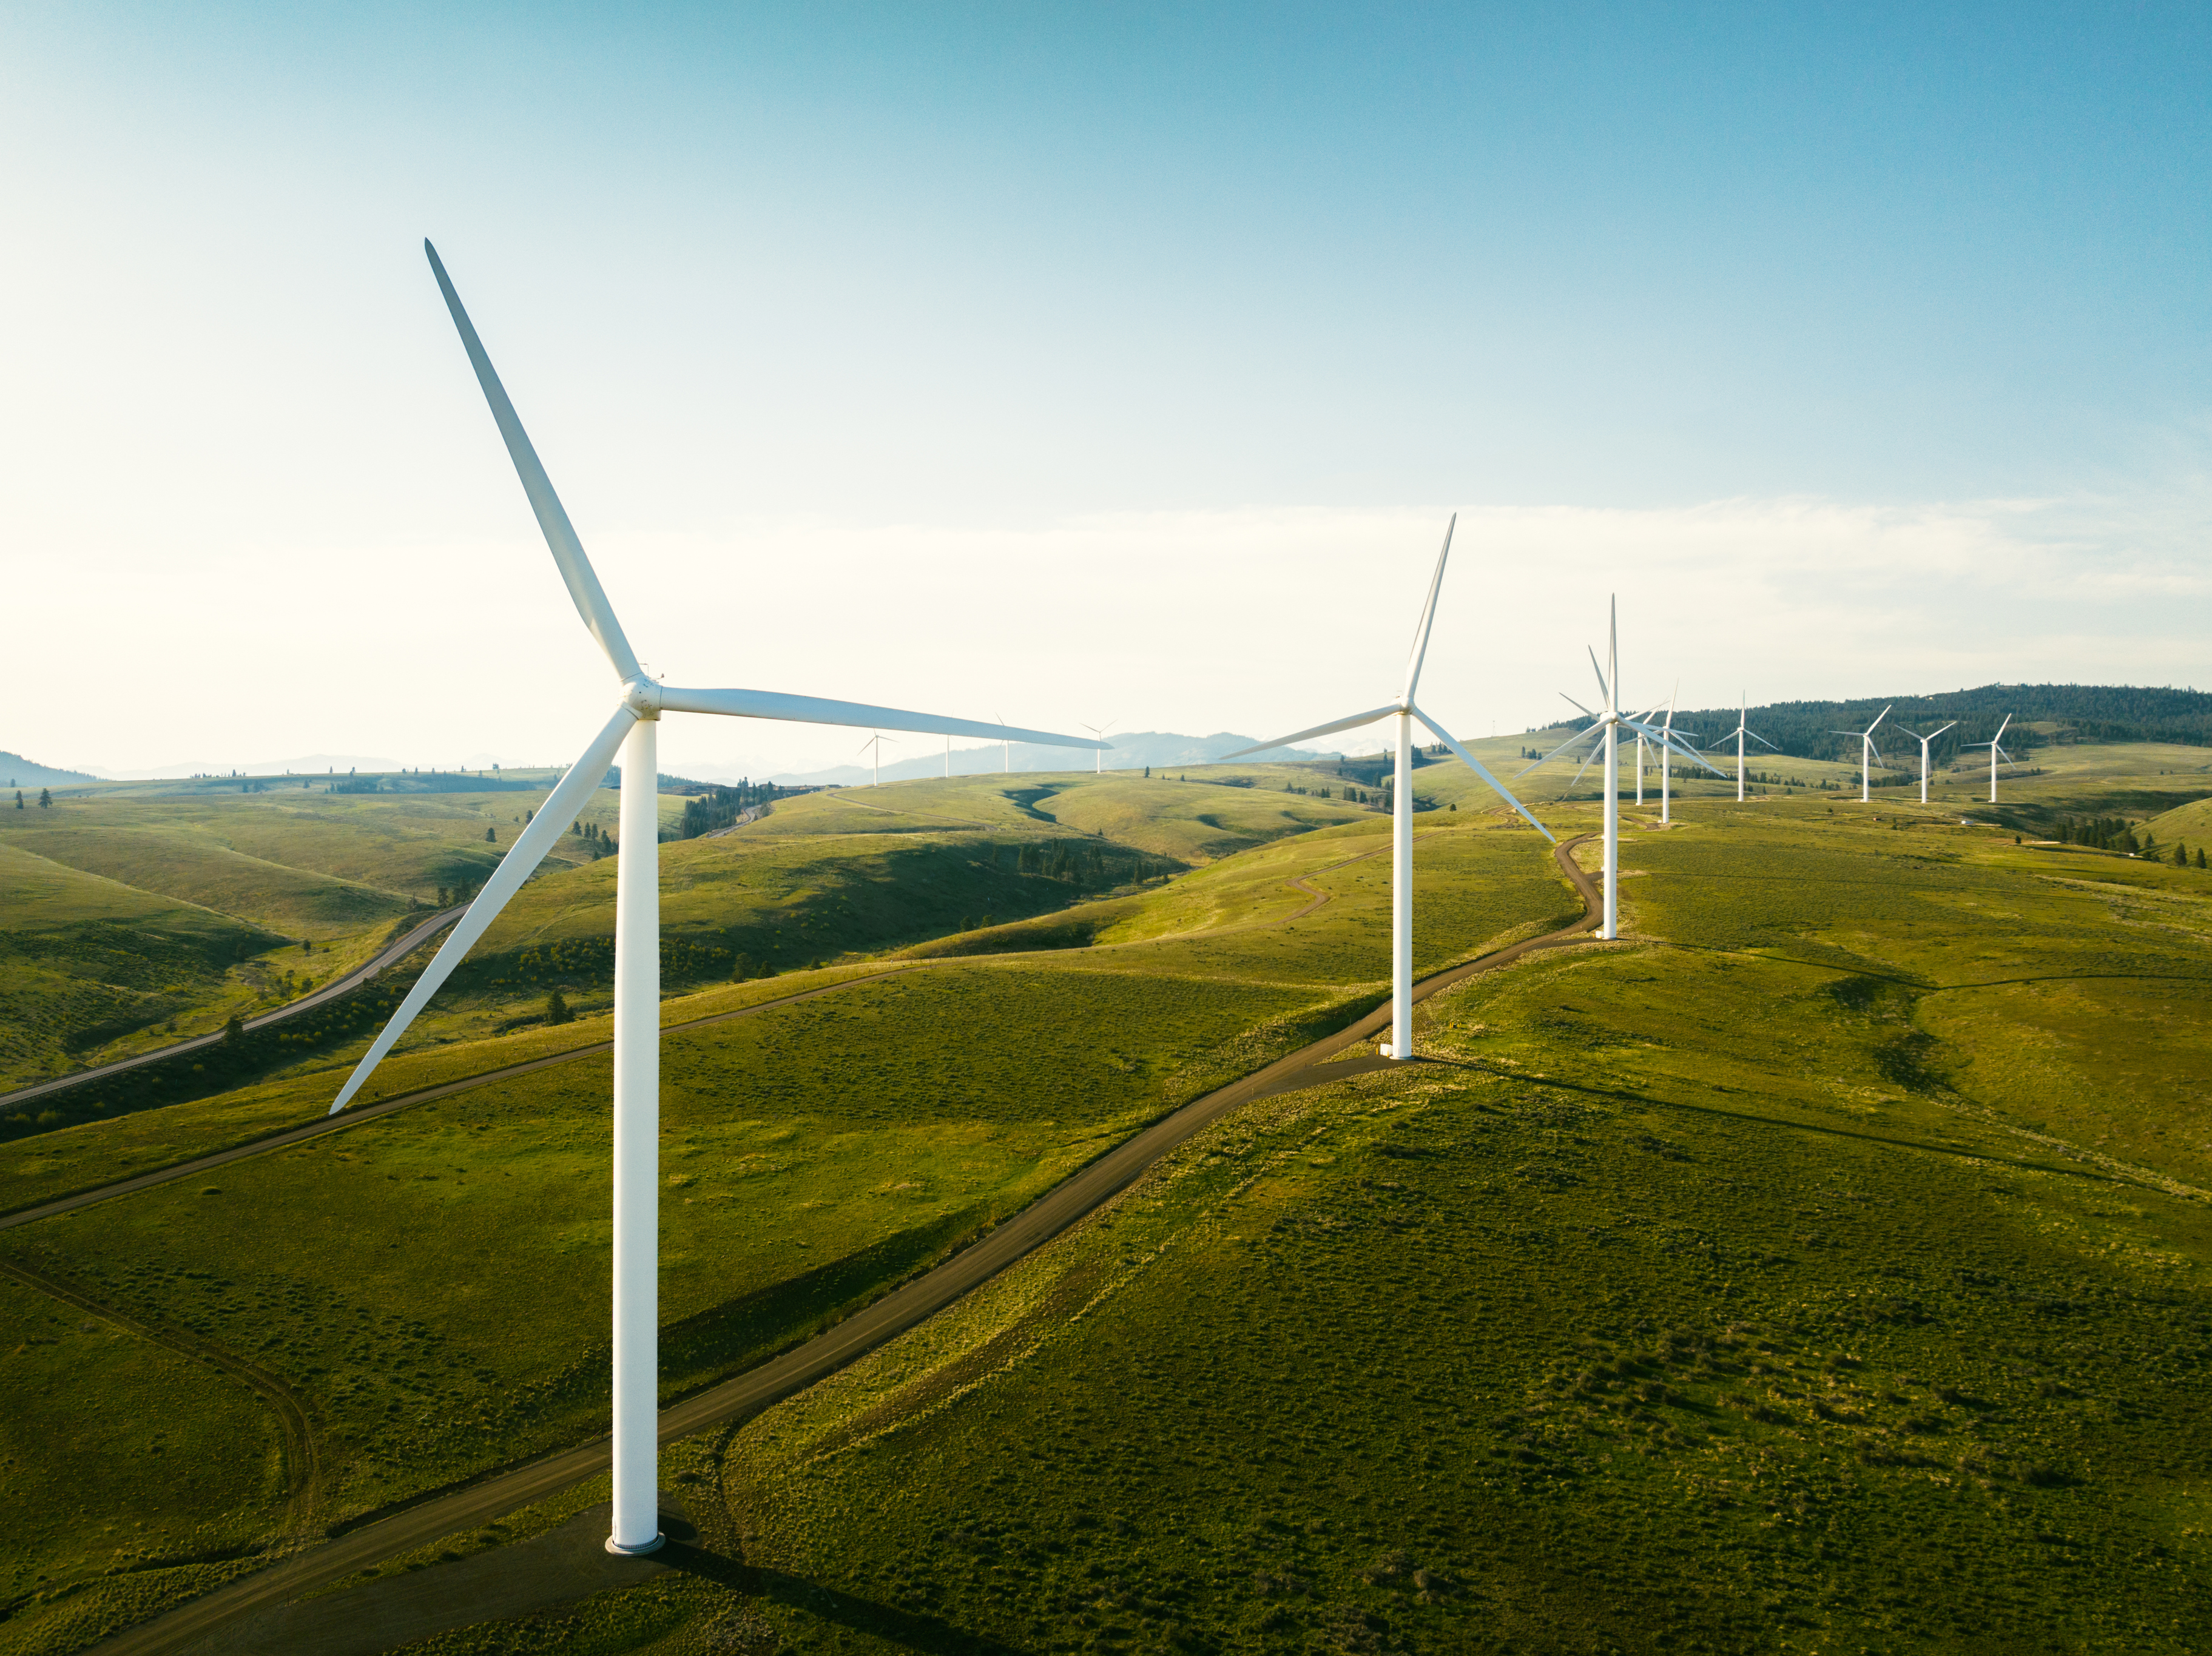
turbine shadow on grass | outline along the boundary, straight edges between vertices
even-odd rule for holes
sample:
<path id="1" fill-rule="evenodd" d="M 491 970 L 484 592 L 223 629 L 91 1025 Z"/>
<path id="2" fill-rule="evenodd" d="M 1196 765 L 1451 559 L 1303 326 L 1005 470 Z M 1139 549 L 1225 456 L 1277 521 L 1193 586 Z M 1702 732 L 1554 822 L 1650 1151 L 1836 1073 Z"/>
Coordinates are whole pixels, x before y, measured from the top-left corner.
<path id="1" fill-rule="evenodd" d="M 672 1540 L 654 1556 L 669 1568 L 710 1580 L 751 1598 L 769 1600 L 890 1642 L 899 1648 L 938 1656 L 1030 1656 L 1024 1649 L 956 1626 L 936 1617 L 878 1603 L 780 1570 L 747 1564 L 696 1545 Z"/>

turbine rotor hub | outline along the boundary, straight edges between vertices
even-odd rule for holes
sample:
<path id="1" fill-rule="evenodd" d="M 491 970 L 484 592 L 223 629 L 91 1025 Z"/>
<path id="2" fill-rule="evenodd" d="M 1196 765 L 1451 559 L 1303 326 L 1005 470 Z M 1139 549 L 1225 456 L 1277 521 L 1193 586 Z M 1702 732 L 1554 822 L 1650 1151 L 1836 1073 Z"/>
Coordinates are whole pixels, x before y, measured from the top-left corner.
<path id="1" fill-rule="evenodd" d="M 643 720 L 657 720 L 661 711 L 661 688 L 651 678 L 641 675 L 625 682 L 621 703 Z"/>

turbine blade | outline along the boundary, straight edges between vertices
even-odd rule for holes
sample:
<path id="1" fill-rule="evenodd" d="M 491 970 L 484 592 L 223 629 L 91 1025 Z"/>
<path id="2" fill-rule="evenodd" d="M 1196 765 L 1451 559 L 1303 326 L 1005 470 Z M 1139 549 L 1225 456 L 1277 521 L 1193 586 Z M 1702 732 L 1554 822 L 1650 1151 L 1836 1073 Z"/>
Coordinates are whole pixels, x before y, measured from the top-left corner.
<path id="1" fill-rule="evenodd" d="M 1597 752 L 1601 750 L 1601 744 L 1595 744 L 1562 792 L 1560 798 L 1563 801 L 1565 797 L 1578 782 L 1581 776 L 1595 761 Z"/>
<path id="2" fill-rule="evenodd" d="M 1423 666 L 1456 521 L 1455 512 L 1450 519 L 1416 632 L 1413 647 L 1410 654 L 1402 700 L 1410 704 Z"/>
<path id="3" fill-rule="evenodd" d="M 641 668 L 567 515 L 434 246 L 426 239 L 424 247 L 434 273 L 546 541 L 579 613 L 624 682 L 640 676 Z"/>
<path id="4" fill-rule="evenodd" d="M 557 784 L 447 939 L 397 1011 L 352 1072 L 328 1113 L 334 1114 L 343 1108 L 390 1049 L 577 816 L 606 775 L 637 715 L 623 706 L 592 740 L 577 762 Z"/>
<path id="5" fill-rule="evenodd" d="M 1562 698 L 1568 701 L 1571 706 L 1575 707 L 1587 717 L 1596 719 L 1598 715 L 1564 692 L 1560 692 Z"/>
<path id="6" fill-rule="evenodd" d="M 1866 733 L 1870 737 L 1873 731 L 1880 725 L 1891 710 L 1891 707 L 1886 707 L 1869 727 Z"/>
<path id="7" fill-rule="evenodd" d="M 1417 707 L 1414 710 L 1416 717 L 1502 799 L 1540 832 L 1548 841 L 1556 844 L 1556 839 L 1515 797 L 1512 793 L 1451 734 Z"/>
<path id="8" fill-rule="evenodd" d="M 864 704 L 741 688 L 663 688 L 659 696 L 664 711 L 686 712 L 925 733 L 968 736 L 999 740 L 1020 739 L 1035 744 L 1109 750 L 1112 745 L 1105 741 Z"/>
<path id="9" fill-rule="evenodd" d="M 1592 647 L 1589 652 L 1594 673 L 1601 690 L 1601 700 L 1610 705 L 1611 694 L 1605 674 L 1600 667 Z"/>
<path id="10" fill-rule="evenodd" d="M 1616 696 L 1618 688 L 1618 648 L 1617 596 L 1609 596 L 1609 651 L 1607 661 L 1607 676 Z"/>
<path id="11" fill-rule="evenodd" d="M 1516 774 L 1516 780 L 1583 742 L 1594 737 L 1601 737 L 1602 726 L 1592 726 L 1577 732 L 1550 753 L 1534 761 Z"/>
<path id="12" fill-rule="evenodd" d="M 1782 750 L 1775 744 L 1754 732 L 1746 730 L 1744 734 L 1773 751 L 1778 752 Z"/>
<path id="13" fill-rule="evenodd" d="M 2005 731 L 2008 727 L 2011 715 L 2008 713 L 2001 724 L 2000 728 L 1993 741 L 2001 743 L 2002 737 Z"/>
<path id="14" fill-rule="evenodd" d="M 1359 727 L 1398 712 L 1400 707 L 1394 704 L 1291 734 L 1281 738 L 1261 743 L 1222 756 L 1220 762 L 1322 736 Z"/>
<path id="15" fill-rule="evenodd" d="M 1716 774 L 1725 776 L 1725 773 L 1712 766 L 1696 752 L 1684 744 L 1680 736 L 1667 729 L 1653 726 L 1639 720 L 1624 719 L 1622 725 L 1643 738 L 1703 765 Z"/>

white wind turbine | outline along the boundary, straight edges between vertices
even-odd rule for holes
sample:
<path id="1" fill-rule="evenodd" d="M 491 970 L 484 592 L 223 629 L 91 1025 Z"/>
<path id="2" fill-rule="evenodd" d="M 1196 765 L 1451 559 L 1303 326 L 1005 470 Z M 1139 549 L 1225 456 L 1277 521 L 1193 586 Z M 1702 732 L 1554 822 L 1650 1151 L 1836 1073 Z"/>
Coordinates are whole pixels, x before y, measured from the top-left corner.
<path id="1" fill-rule="evenodd" d="M 1662 761 L 1662 825 L 1670 822 L 1670 768 L 1672 725 L 1679 688 L 1679 681 L 1674 693 L 1670 695 L 1667 718 L 1662 726 L 1660 749 Z M 1642 739 L 1639 736 L 1639 757 Z"/>
<path id="2" fill-rule="evenodd" d="M 868 740 L 863 743 L 856 752 L 867 752 L 871 754 L 872 771 L 872 786 L 879 786 L 879 771 L 880 745 L 888 740 L 896 746 L 896 739 L 884 737 L 878 733 L 873 733 Z M 949 737 L 948 734 L 948 774 L 949 771 Z"/>
<path id="3" fill-rule="evenodd" d="M 434 248 L 424 246 L 454 323 L 572 601 L 617 672 L 623 691 L 614 713 L 550 794 L 348 1080 L 331 1108 L 333 1115 L 346 1104 L 602 783 L 618 753 L 621 760 L 613 1044 L 613 1242 L 612 1523 L 607 1549 L 626 1554 L 658 1548 L 656 1476 L 659 990 L 657 723 L 663 713 L 692 713 L 1011 738 L 1084 749 L 1095 744 L 1082 738 L 849 702 L 740 688 L 690 689 L 665 687 L 643 673 L 566 514 Z"/>
<path id="4" fill-rule="evenodd" d="M 1594 712 L 1561 693 L 1565 699 L 1592 719 L 1593 723 L 1516 775 L 1516 779 L 1589 740 L 1593 749 L 1568 785 L 1569 789 L 1601 752 L 1603 755 L 1603 913 L 1600 938 L 1611 941 L 1618 937 L 1619 742 L 1624 730 L 1662 744 L 1678 742 L 1668 730 L 1650 726 L 1646 715 L 1631 717 L 1620 712 L 1618 704 L 1617 599 L 1609 616 L 1609 649 L 1607 669 L 1600 669 L 1593 650 L 1589 657 L 1602 694 L 1603 711 Z M 1723 774 L 1685 745 L 1676 749 L 1718 774 Z"/>
<path id="5" fill-rule="evenodd" d="M 1989 804 L 1997 803 L 1998 764 L 2001 757 L 2006 764 L 2014 763 L 2010 755 L 2004 753 L 2000 745 L 2002 737 L 2009 724 L 2010 715 L 2007 714 L 2001 725 L 1996 737 L 1987 743 L 1966 744 L 1968 748 L 1988 747 L 1990 750 L 1990 765 Z"/>
<path id="6" fill-rule="evenodd" d="M 1862 764 L 1863 774 L 1862 803 L 1870 800 L 1870 770 L 1872 759 L 1878 755 L 1874 741 L 1874 732 L 1886 717 L 1890 708 L 1886 707 L 1882 713 L 1863 731 L 1836 731 L 1830 732 L 1858 737 L 1862 743 Z"/>
<path id="7" fill-rule="evenodd" d="M 1922 750 L 1920 777 L 1920 803 L 1924 805 L 1928 803 L 1928 794 L 1930 763 L 1929 759 L 1930 744 L 1935 738 L 1955 725 L 1957 721 L 1952 721 L 1925 735 L 1912 732 L 1902 727 L 1898 727 L 1905 734 L 1919 742 Z"/>
<path id="8" fill-rule="evenodd" d="M 1094 773 L 1103 774 L 1103 753 L 1106 746 L 1103 739 L 1117 722 L 1118 719 L 1109 722 L 1105 726 L 1095 727 L 1085 725 L 1081 727 L 1091 731 L 1095 737 L 1100 738 L 1100 749 L 1094 755 Z"/>
<path id="9" fill-rule="evenodd" d="M 1739 804 L 1745 801 L 1746 758 L 1745 738 L 1759 741 L 1771 750 L 1780 751 L 1775 745 L 1747 728 L 1747 692 L 1741 694 L 1739 725 L 1733 731 L 1723 734 L 1718 740 L 1724 741 L 1733 736 L 1737 744 L 1736 799 Z"/>
<path id="10" fill-rule="evenodd" d="M 1401 694 L 1395 702 L 1223 755 L 1219 762 L 1392 719 L 1395 750 L 1392 864 L 1393 994 L 1390 1042 L 1380 1048 L 1383 1056 L 1401 1060 L 1413 1059 L 1412 1003 L 1412 759 L 1413 720 L 1418 719 L 1504 800 L 1549 840 L 1554 837 L 1516 799 L 1510 791 L 1454 737 L 1413 701 L 1431 629 L 1456 519 L 1453 514 L 1418 623 Z"/>

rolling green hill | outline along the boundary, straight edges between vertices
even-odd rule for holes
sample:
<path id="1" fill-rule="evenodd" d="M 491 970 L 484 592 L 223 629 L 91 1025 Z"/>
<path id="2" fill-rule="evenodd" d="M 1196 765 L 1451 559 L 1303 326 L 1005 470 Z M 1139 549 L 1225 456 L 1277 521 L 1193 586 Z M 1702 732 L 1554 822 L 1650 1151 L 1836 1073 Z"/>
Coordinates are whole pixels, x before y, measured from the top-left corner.
<path id="1" fill-rule="evenodd" d="M 665 1470 L 722 1565 L 441 1642 L 438 1648 L 1217 1649 L 2190 1648 L 2201 1602 L 2212 1175 L 2212 875 L 1961 826 L 1958 805 L 1775 791 L 1740 808 L 1711 785 L 1666 831 L 1626 810 L 1623 942 L 1541 954 L 1426 1004 L 1423 1063 L 1283 1096 L 1231 1113 L 1099 1213 L 931 1323 L 740 1429 L 669 1446 Z M 803 913 L 854 944 L 846 964 L 679 993 L 665 1002 L 664 1383 L 670 1396 L 746 1366 L 941 1258 L 1148 1120 L 1379 1003 L 1388 949 L 1388 823 L 1315 767 L 1218 768 L 1218 779 L 1020 778 L 1024 795 L 922 783 L 783 802 L 755 831 L 666 846 L 672 936 L 738 912 L 769 928 L 781 882 L 809 877 Z M 14 1302 L 9 1471 L 40 1499 L 0 1526 L 0 1652 L 75 1648 L 283 1548 L 299 1523 L 337 1524 L 602 1429 L 605 1404 L 605 1018 L 481 1039 L 510 986 L 487 986 L 371 1083 L 377 1098 L 562 1053 L 586 1054 L 76 1214 L 0 1231 L 0 1261 L 77 1298 Z M 1455 764 L 1417 773 L 1420 970 L 1554 926 L 1577 907 L 1543 851 Z M 360 1034 L 230 1093 L 0 1144 L 0 1211 L 180 1160 L 318 1113 Z M 1006 847 L 1116 847 L 1203 852 L 1217 834 L 1251 839 L 1180 874 L 1000 923 L 864 959 L 859 941 L 928 931 L 930 885 Z M 162 1330 L 233 1355 L 259 1378 L 205 1401 L 181 1387 L 172 1439 L 68 1425 L 109 1368 L 143 1392 L 163 1375 Z M 2166 791 L 2166 748 L 2046 750 L 2021 806 Z M 491 962 L 595 937 L 609 863 L 538 882 Z M 387 1566 L 427 1565 L 542 1529 L 591 1497 L 588 1488 Z M 224 1432 L 250 1448 L 231 1465 L 170 1468 L 165 1456 Z M 284 1398 L 315 1432 L 315 1484 L 283 1443 Z M 1573 803 L 1544 809 L 1562 833 L 1595 826 Z"/>

